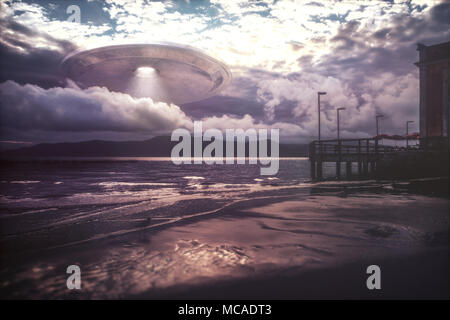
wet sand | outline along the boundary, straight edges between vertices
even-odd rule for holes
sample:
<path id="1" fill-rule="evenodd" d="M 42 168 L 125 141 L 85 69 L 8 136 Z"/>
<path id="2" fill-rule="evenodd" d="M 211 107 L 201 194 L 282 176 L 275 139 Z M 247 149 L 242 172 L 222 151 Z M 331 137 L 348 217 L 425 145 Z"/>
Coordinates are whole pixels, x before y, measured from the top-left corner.
<path id="1" fill-rule="evenodd" d="M 273 190 L 260 191 L 220 207 L 202 211 L 206 202 L 195 199 L 182 205 L 178 202 L 166 210 L 184 212 L 185 205 L 199 213 L 159 225 L 157 217 L 147 221 L 139 221 L 140 227 L 103 237 L 101 233 L 93 240 L 23 255 L 23 262 L 19 254 L 11 260 L 0 290 L 1 296 L 11 298 L 104 299 L 130 298 L 147 299 L 349 299 L 372 298 L 378 299 L 429 298 L 450 298 L 449 254 L 450 224 L 450 199 L 401 192 L 397 194 L 387 190 L 381 192 L 374 189 L 348 185 L 344 188 L 325 183 L 318 188 L 277 188 Z M 65 285 L 66 278 L 65 269 L 70 264 L 80 265 L 82 272 L 82 291 L 68 291 Z M 380 265 L 382 289 L 377 292 L 366 289 L 366 267 L 372 264 Z M 116 217 L 108 223 L 118 223 Z M 87 226 L 95 225 L 90 219 Z"/>
<path id="2" fill-rule="evenodd" d="M 405 256 L 393 257 L 373 260 L 365 259 L 332 267 L 303 270 L 294 268 L 264 275 L 235 280 L 221 281 L 187 288 L 182 286 L 172 288 L 164 292 L 156 293 L 152 291 L 132 297 L 138 299 L 179 299 L 183 300 L 200 299 L 212 300 L 219 299 L 244 300 L 273 299 L 293 300 L 300 299 L 351 299 L 355 300 L 364 299 L 450 299 L 450 257 L 448 248 L 426 250 L 422 252 Z M 366 270 L 367 266 L 375 263 L 381 267 L 381 290 L 368 290 L 366 286 L 367 275 Z"/>
<path id="3" fill-rule="evenodd" d="M 206 252 L 201 269 L 192 270 L 190 284 L 173 286 L 163 290 L 151 290 L 133 297 L 141 298 L 198 299 L 428 299 L 450 299 L 449 201 L 444 199 L 415 196 L 384 199 L 376 195 L 349 197 L 333 196 L 309 196 L 301 201 L 289 199 L 272 203 L 266 200 L 251 201 L 225 210 L 219 216 L 161 231 L 155 245 L 163 247 L 180 240 L 184 234 L 196 234 L 195 243 L 190 248 L 200 262 L 199 253 Z M 368 290 L 366 286 L 366 268 L 373 264 L 380 266 L 382 274 L 382 290 Z M 223 269 L 215 270 L 218 262 L 227 259 L 233 274 L 218 276 Z M 214 255 L 223 243 L 227 243 L 226 251 L 237 252 L 237 255 Z M 200 245 L 207 249 L 192 249 Z M 200 278 L 214 276 L 215 280 Z M 191 265 L 200 265 L 198 260 Z"/>

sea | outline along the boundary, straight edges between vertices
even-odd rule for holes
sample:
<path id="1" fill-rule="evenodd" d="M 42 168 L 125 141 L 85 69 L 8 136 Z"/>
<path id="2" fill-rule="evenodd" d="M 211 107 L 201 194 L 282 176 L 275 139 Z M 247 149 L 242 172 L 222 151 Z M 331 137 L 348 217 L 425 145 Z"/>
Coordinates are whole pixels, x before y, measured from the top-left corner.
<path id="1" fill-rule="evenodd" d="M 188 293 L 191 288 L 220 281 L 262 276 L 266 274 L 331 266 L 368 256 L 372 257 L 407 254 L 432 246 L 447 246 L 449 227 L 449 198 L 438 194 L 419 192 L 411 187 L 412 181 L 388 181 L 362 180 L 338 181 L 333 178 L 334 166 L 324 167 L 325 181 L 311 182 L 308 158 L 280 159 L 278 175 L 261 177 L 259 164 L 174 164 L 167 158 L 47 158 L 30 161 L 3 161 L 0 167 L 0 294 L 2 298 L 63 299 L 104 299 L 131 298 L 144 295 L 157 298 L 178 289 Z M 80 267 L 81 289 L 69 289 L 70 266 Z"/>

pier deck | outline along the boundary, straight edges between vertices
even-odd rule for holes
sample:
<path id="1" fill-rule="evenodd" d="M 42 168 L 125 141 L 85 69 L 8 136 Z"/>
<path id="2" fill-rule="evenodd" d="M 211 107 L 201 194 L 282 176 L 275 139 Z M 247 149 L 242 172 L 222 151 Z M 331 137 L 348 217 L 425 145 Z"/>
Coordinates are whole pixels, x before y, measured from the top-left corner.
<path id="1" fill-rule="evenodd" d="M 345 162 L 345 175 L 347 178 L 352 176 L 365 177 L 375 174 L 380 163 L 390 159 L 403 157 L 412 158 L 421 152 L 417 145 L 406 148 L 404 147 L 387 146 L 380 143 L 380 139 L 372 138 L 366 138 L 362 139 L 347 139 L 314 141 L 309 144 L 309 156 L 311 168 L 311 175 L 312 179 L 317 180 L 323 179 L 323 163 L 328 162 L 334 162 L 336 165 L 336 177 L 341 179 L 341 164 Z M 352 163 L 357 163 L 357 172 L 352 173 Z"/>

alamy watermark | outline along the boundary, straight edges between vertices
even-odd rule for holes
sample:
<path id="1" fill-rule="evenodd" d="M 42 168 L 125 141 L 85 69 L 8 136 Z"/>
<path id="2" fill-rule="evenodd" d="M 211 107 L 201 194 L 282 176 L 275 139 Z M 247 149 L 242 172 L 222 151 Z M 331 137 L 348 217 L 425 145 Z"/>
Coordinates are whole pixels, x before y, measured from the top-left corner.
<path id="1" fill-rule="evenodd" d="M 66 273 L 71 275 L 67 278 L 66 283 L 66 285 L 69 290 L 77 289 L 77 290 L 81 289 L 81 270 L 79 266 L 75 265 L 71 265 L 67 267 Z"/>
<path id="2" fill-rule="evenodd" d="M 67 7 L 66 12 L 69 16 L 70 15 L 66 20 L 70 22 L 81 23 L 81 11 L 79 6 L 77 5 L 71 5 Z"/>
<path id="3" fill-rule="evenodd" d="M 366 285 L 369 290 L 373 290 L 375 289 L 380 290 L 381 288 L 381 270 L 379 266 L 377 265 L 371 265 L 367 267 L 366 272 L 366 273 L 371 275 L 367 278 Z"/>
<path id="4" fill-rule="evenodd" d="M 214 164 L 245 164 L 247 159 L 249 164 L 259 164 L 263 166 L 260 170 L 261 175 L 277 175 L 279 168 L 279 129 L 270 129 L 270 136 L 268 136 L 268 129 L 248 129 L 245 131 L 242 129 L 225 129 L 225 136 L 219 129 L 208 129 L 203 133 L 203 125 L 201 121 L 194 121 L 193 140 L 191 132 L 186 129 L 177 129 L 172 132 L 171 141 L 180 141 L 173 148 L 171 154 L 172 162 L 177 165 L 182 164 L 202 164 L 203 162 L 209 165 Z M 210 142 L 203 150 L 203 141 Z M 245 151 L 248 140 L 248 157 Z M 269 141 L 270 143 L 270 156 L 268 152 Z M 226 150 L 224 155 L 224 146 Z"/>

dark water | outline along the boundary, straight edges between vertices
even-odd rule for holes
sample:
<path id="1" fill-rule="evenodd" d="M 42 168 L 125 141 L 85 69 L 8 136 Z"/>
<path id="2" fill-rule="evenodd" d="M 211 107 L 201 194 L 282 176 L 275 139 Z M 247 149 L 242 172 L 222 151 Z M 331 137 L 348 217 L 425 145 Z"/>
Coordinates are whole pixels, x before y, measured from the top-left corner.
<path id="1" fill-rule="evenodd" d="M 282 186 L 297 186 L 308 181 L 307 160 L 283 161 L 278 175 L 274 177 L 260 176 L 259 165 L 175 165 L 168 161 L 138 160 L 108 161 L 96 161 L 24 162 L 5 165 L 1 168 L 0 188 L 1 234 L 11 241 L 4 241 L 4 246 L 10 243 L 11 250 L 15 252 L 19 250 L 38 247 L 59 246 L 68 241 L 82 241 L 98 236 L 98 230 L 102 230 L 102 234 L 114 233 L 141 224 L 147 225 L 218 208 L 226 203 L 259 191 L 277 189 Z M 91 226 L 76 232 L 77 236 L 68 237 L 65 228 L 73 229 L 86 222 Z M 31 232 L 38 239 L 40 230 L 46 239 L 31 242 L 20 236 Z M 63 231 L 51 237 L 47 236 L 49 229 Z"/>
<path id="2" fill-rule="evenodd" d="M 160 290 L 176 285 L 188 285 L 209 279 L 239 276 L 290 266 L 331 263 L 343 257 L 351 257 L 356 248 L 393 252 L 404 251 L 425 245 L 424 238 L 432 236 L 441 245 L 439 233 L 448 229 L 448 202 L 392 189 L 392 184 L 370 181 L 339 183 L 335 182 L 311 183 L 309 177 L 309 162 L 305 159 L 281 160 L 279 174 L 273 177 L 261 176 L 259 165 L 175 165 L 168 161 L 155 161 L 150 159 L 105 161 L 99 159 L 95 161 L 48 161 L 5 163 L 0 170 L 0 246 L 1 250 L 0 291 L 3 297 L 62 298 L 75 296 L 65 286 L 65 268 L 72 264 L 80 265 L 83 272 L 83 290 L 74 297 L 89 298 L 109 298 L 126 297 L 152 290 Z M 416 203 L 432 207 L 436 215 L 424 222 L 412 215 L 387 216 L 380 206 L 402 208 L 414 207 Z M 371 208 L 370 215 L 362 216 L 357 212 Z M 324 172 L 332 173 L 331 167 Z"/>

